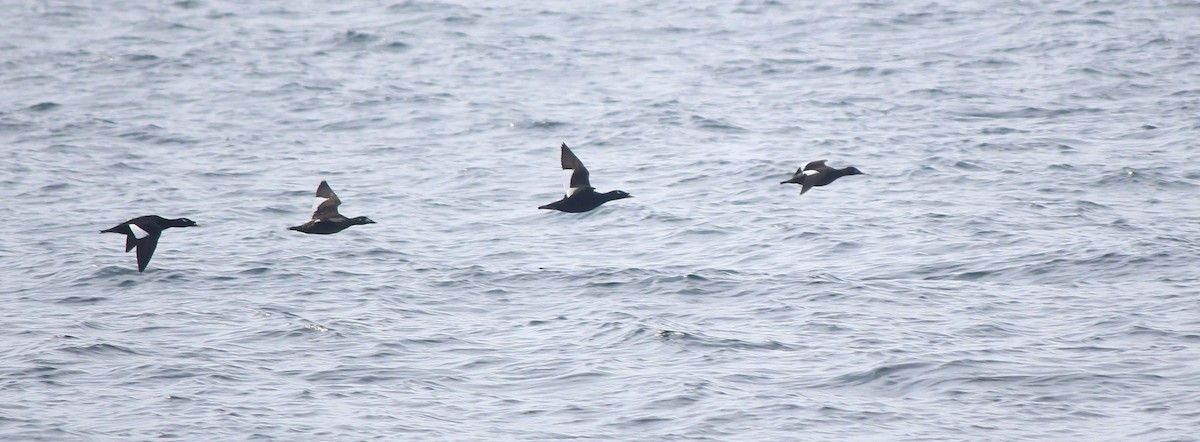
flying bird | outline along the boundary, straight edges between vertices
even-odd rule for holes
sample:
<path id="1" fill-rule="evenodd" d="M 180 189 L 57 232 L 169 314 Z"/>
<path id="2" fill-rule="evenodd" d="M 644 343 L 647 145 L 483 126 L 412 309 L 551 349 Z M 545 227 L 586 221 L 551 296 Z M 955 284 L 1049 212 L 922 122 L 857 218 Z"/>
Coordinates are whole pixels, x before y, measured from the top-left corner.
<path id="1" fill-rule="evenodd" d="M 187 227 L 198 226 L 195 222 L 186 218 L 168 219 L 155 215 L 148 215 L 135 218 L 108 229 L 99 231 L 102 233 L 116 233 L 126 235 L 126 253 L 137 247 L 138 272 L 143 272 L 147 266 L 156 248 L 159 239 L 163 230 L 173 227 Z"/>
<path id="2" fill-rule="evenodd" d="M 566 193 L 562 199 L 537 208 L 555 210 L 572 213 L 580 213 L 592 210 L 609 201 L 633 197 L 629 193 L 619 190 L 615 190 L 604 193 L 598 193 L 589 183 L 589 172 L 575 154 L 570 150 L 566 144 L 562 142 L 561 149 L 561 162 L 563 170 L 573 170 Z"/>
<path id="3" fill-rule="evenodd" d="M 341 202 L 326 181 L 321 181 L 316 192 L 316 197 L 322 199 L 317 204 L 311 220 L 303 225 L 289 227 L 288 230 L 294 230 L 309 234 L 333 234 L 355 225 L 371 224 L 376 222 L 364 216 L 348 218 L 338 213 L 338 207 Z"/>
<path id="4" fill-rule="evenodd" d="M 808 163 L 800 167 L 790 179 L 781 182 L 780 184 L 794 183 L 802 186 L 800 195 L 803 194 L 813 187 L 826 186 L 842 176 L 864 174 L 860 170 L 854 167 L 848 167 L 840 169 L 835 169 L 825 165 L 827 160 L 816 160 Z"/>

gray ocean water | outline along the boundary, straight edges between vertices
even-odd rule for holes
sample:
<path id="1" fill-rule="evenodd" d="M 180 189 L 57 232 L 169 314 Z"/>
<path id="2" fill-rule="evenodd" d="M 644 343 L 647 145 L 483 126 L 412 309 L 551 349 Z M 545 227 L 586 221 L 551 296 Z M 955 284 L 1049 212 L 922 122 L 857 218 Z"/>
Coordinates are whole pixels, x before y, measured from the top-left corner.
<path id="1" fill-rule="evenodd" d="M 514 2 L 395 1 L 259 2 L 185 0 L 156 2 L 4 2 L 0 23 L 0 177 L 6 194 L 0 228 L 0 440 L 1197 440 L 1200 416 L 1200 1 L 929 2 L 623 1 Z M 564 192 L 557 145 L 566 141 L 590 169 L 593 186 L 635 195 L 582 215 L 538 211 Z M 192 218 L 201 228 L 167 230 L 143 275 L 117 235 L 96 232 L 142 214 Z M 328 237 L 284 230 L 309 219 L 314 189 L 327 179 L 342 199 L 342 213 L 377 220 Z M 815 158 L 867 172 L 808 192 L 778 183 Z"/>

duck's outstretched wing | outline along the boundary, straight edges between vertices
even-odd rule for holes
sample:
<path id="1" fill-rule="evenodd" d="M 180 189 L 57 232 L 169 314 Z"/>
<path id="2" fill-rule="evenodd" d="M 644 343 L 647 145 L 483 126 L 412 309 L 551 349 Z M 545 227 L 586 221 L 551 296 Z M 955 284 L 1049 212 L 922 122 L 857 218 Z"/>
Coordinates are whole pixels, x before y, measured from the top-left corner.
<path id="1" fill-rule="evenodd" d="M 320 199 L 317 203 L 313 214 L 312 219 L 322 219 L 339 216 L 338 207 L 340 204 L 340 200 L 332 190 L 326 181 L 322 181 L 318 187 L 316 193 L 316 197 Z"/>
<path id="2" fill-rule="evenodd" d="M 564 142 L 560 147 L 562 152 L 561 158 L 561 162 L 563 170 L 573 170 L 572 174 L 570 178 L 566 195 L 570 196 L 580 189 L 590 187 L 589 173 L 583 164 L 579 159 L 568 147 Z"/>
<path id="3" fill-rule="evenodd" d="M 800 194 L 802 195 L 813 187 L 813 185 L 816 181 L 816 179 L 810 179 L 806 176 L 801 184 L 802 188 Z"/>
<path id="4" fill-rule="evenodd" d="M 147 266 L 156 248 L 161 232 L 156 231 L 142 238 L 136 240 L 138 266 L 139 272 L 143 272 Z"/>
<path id="5" fill-rule="evenodd" d="M 805 170 L 815 170 L 824 168 L 828 168 L 825 164 L 827 160 L 823 159 L 808 162 L 797 171 L 797 174 Z"/>

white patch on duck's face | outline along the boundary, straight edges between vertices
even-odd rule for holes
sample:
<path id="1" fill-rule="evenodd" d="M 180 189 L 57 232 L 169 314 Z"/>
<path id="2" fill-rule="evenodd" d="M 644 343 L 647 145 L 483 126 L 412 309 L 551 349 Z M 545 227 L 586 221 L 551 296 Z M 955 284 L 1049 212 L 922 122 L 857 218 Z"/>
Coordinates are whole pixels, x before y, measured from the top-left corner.
<path id="1" fill-rule="evenodd" d="M 131 223 L 129 226 L 130 230 L 136 239 L 141 239 L 147 237 L 149 233 L 136 224 Z"/>

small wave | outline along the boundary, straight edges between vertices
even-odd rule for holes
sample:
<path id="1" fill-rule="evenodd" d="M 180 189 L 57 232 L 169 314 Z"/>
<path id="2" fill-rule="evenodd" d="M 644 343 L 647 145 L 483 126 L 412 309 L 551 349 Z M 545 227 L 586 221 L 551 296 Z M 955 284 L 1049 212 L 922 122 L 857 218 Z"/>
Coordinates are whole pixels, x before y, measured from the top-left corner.
<path id="1" fill-rule="evenodd" d="M 172 6 L 183 9 L 196 9 L 200 8 L 205 5 L 202 1 L 194 0 L 183 0 L 172 3 Z"/>
<path id="2" fill-rule="evenodd" d="M 407 51 L 413 47 L 405 42 L 395 41 L 387 44 L 382 47 L 389 51 L 396 52 L 400 52 Z"/>
<path id="3" fill-rule="evenodd" d="M 1093 108 L 1077 108 L 1049 109 L 1034 107 L 1026 107 L 1021 109 L 1008 111 L 975 111 L 957 112 L 958 115 L 977 118 L 1000 119 L 1050 118 L 1079 114 L 1094 114 L 1103 112 L 1103 109 Z"/>
<path id="4" fill-rule="evenodd" d="M 684 27 L 672 25 L 664 26 L 655 29 L 655 31 L 663 33 L 675 34 L 692 33 L 700 32 L 702 30 L 700 28 L 690 27 Z"/>
<path id="5" fill-rule="evenodd" d="M 86 373 L 81 370 L 67 369 L 55 366 L 39 364 L 36 366 L 5 371 L 6 378 L 11 377 L 15 379 L 32 378 L 49 382 L 55 379 L 73 377 Z M 30 440 L 37 440 L 39 437 L 31 437 Z M 6 418 L 0 418 L 0 422 L 4 422 Z"/>
<path id="6" fill-rule="evenodd" d="M 359 45 L 374 42 L 379 40 L 379 37 L 373 34 L 353 30 L 349 30 L 337 35 L 333 40 L 339 44 Z"/>
<path id="7" fill-rule="evenodd" d="M 684 345 L 702 348 L 721 349 L 754 350 L 763 350 L 794 351 L 795 347 L 776 340 L 766 340 L 756 341 L 734 338 L 722 338 L 710 336 L 700 332 L 690 333 L 674 330 L 655 330 L 651 335 L 660 340 L 671 342 L 678 342 Z"/>
<path id="8" fill-rule="evenodd" d="M 559 129 L 570 125 L 570 123 L 561 121 L 549 120 L 523 120 L 518 122 L 510 123 L 510 127 L 521 129 L 552 130 Z"/>
<path id="9" fill-rule="evenodd" d="M 1019 64 L 1010 60 L 998 59 L 985 59 L 979 60 L 961 63 L 955 66 L 959 68 L 1008 68 L 1020 66 Z"/>
<path id="10" fill-rule="evenodd" d="M 59 104 L 52 102 L 43 102 L 27 107 L 26 110 L 36 112 L 43 112 L 57 109 L 63 106 Z"/>
<path id="11" fill-rule="evenodd" d="M 127 266 L 109 265 L 101 267 L 89 278 L 85 278 L 78 283 L 82 285 L 87 285 L 91 284 L 93 279 L 110 279 L 116 276 L 128 276 L 138 274 L 135 264 L 132 270 Z M 131 284 L 136 284 L 136 282 L 131 282 Z"/>
<path id="12" fill-rule="evenodd" d="M 109 165 L 105 167 L 110 170 L 125 171 L 139 171 L 144 170 L 143 168 L 131 165 L 128 163 L 121 161 Z"/>
<path id="13" fill-rule="evenodd" d="M 992 128 L 985 128 L 980 130 L 980 133 L 984 134 L 993 135 L 1000 135 L 1014 133 L 1029 133 L 1029 131 L 1006 127 L 994 127 Z"/>
<path id="14" fill-rule="evenodd" d="M 830 379 L 816 383 L 815 387 L 826 388 L 843 388 L 851 386 L 860 386 L 875 385 L 882 389 L 906 391 L 914 384 L 928 379 L 926 373 L 935 365 L 929 362 L 903 362 L 901 363 L 888 363 L 864 370 L 838 375 Z"/>
<path id="15" fill-rule="evenodd" d="M 62 348 L 61 350 L 69 353 L 85 355 L 112 355 L 116 354 L 125 355 L 137 355 L 139 353 L 127 347 L 112 344 L 102 343 L 83 346 L 70 346 Z"/>
<path id="16" fill-rule="evenodd" d="M 86 305 L 91 304 L 97 304 L 108 300 L 110 298 L 99 296 L 71 296 L 57 300 L 56 303 L 69 304 L 82 304 Z"/>
<path id="17" fill-rule="evenodd" d="M 379 117 L 369 117 L 363 118 L 340 121 L 326 124 L 320 127 L 321 130 L 336 131 L 355 131 L 375 127 L 379 127 L 391 123 L 387 118 Z"/>
<path id="18" fill-rule="evenodd" d="M 125 60 L 132 62 L 137 62 L 156 61 L 160 59 L 158 56 L 151 54 L 133 54 L 129 55 L 125 55 Z"/>
<path id="19" fill-rule="evenodd" d="M 464 7 L 451 3 L 433 1 L 406 0 L 406 1 L 389 6 L 388 7 L 389 12 L 400 12 L 404 13 L 437 11 L 446 10 L 460 10 Z"/>
<path id="20" fill-rule="evenodd" d="M 725 132 L 746 132 L 745 128 L 739 126 L 720 119 L 713 119 L 704 117 L 697 115 L 691 115 L 691 123 L 703 129 L 706 129 Z"/>

